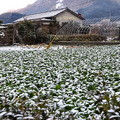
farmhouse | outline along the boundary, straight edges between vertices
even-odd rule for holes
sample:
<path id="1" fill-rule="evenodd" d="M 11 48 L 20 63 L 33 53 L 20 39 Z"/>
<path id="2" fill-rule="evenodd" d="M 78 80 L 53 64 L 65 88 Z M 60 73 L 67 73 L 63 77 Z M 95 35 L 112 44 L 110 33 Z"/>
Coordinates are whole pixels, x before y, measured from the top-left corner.
<path id="1" fill-rule="evenodd" d="M 63 9 L 58 9 L 49 11 L 36 14 L 25 16 L 13 22 L 15 22 L 15 23 L 26 20 L 37 21 L 43 21 L 43 24 L 49 24 L 51 22 L 55 22 L 53 21 L 59 22 L 60 26 L 61 25 L 63 24 L 61 23 L 68 22 L 72 21 L 77 22 L 81 24 L 82 24 L 82 20 L 84 20 L 84 19 L 81 15 L 74 12 L 68 8 L 61 8 Z"/>
<path id="2" fill-rule="evenodd" d="M 35 29 L 35 33 L 39 36 L 40 35 L 44 35 L 45 32 L 46 35 L 51 34 L 56 34 L 59 30 L 64 24 L 72 22 L 75 23 L 79 24 L 79 26 L 82 26 L 83 25 L 83 21 L 84 19 L 81 15 L 76 13 L 76 12 L 73 11 L 68 8 L 61 8 L 63 9 L 58 9 L 45 12 L 29 15 L 23 17 L 13 22 L 14 30 L 14 38 L 15 38 L 19 39 L 18 42 L 20 39 L 20 35 L 18 31 L 19 25 L 21 23 L 24 21 L 28 21 L 32 22 L 32 25 L 33 23 Z"/>
<path id="3" fill-rule="evenodd" d="M 26 16 L 23 17 L 13 22 L 16 24 L 22 21 L 27 20 L 34 22 L 35 25 L 41 29 L 47 31 L 47 33 L 51 34 L 55 34 L 55 33 L 59 27 L 63 25 L 65 23 L 72 22 L 70 21 L 75 22 L 76 22 L 80 24 L 82 27 L 82 22 L 84 19 L 81 15 L 76 13 L 76 12 L 73 11 L 68 8 L 61 8 L 63 9 L 58 9 L 45 12 L 34 14 Z"/>
<path id="4" fill-rule="evenodd" d="M 61 8 L 63 9 L 58 9 L 49 11 L 36 14 L 25 16 L 13 22 L 16 24 L 22 22 L 20 21 L 28 20 L 32 21 L 34 24 L 42 30 L 47 31 L 48 34 L 55 34 L 55 33 L 58 29 L 61 26 L 65 23 L 72 22 L 70 21 L 79 23 L 80 26 L 82 26 L 82 22 L 84 19 L 81 15 L 74 12 L 68 8 Z"/>

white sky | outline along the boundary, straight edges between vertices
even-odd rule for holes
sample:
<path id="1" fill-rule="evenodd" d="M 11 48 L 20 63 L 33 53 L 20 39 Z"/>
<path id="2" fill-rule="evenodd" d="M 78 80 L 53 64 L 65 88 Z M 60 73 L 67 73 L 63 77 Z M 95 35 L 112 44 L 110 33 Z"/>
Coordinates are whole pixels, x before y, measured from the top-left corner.
<path id="1" fill-rule="evenodd" d="M 13 10 L 14 10 L 26 7 L 28 4 L 31 4 L 35 2 L 36 1 L 38 0 L 0 0 L 0 14 L 6 12 Z"/>

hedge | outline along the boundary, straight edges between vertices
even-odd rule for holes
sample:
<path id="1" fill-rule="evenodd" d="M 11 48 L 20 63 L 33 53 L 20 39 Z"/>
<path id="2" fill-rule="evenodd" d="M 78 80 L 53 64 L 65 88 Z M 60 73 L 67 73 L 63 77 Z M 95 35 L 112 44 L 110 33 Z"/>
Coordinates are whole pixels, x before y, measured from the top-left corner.
<path id="1" fill-rule="evenodd" d="M 101 35 L 92 35 L 86 34 L 82 34 L 80 35 L 51 35 L 50 38 L 52 41 L 54 38 L 54 41 L 106 41 L 106 37 Z"/>
<path id="2" fill-rule="evenodd" d="M 119 40 L 118 42 L 110 42 L 104 41 L 106 42 L 100 41 L 53 41 L 53 44 L 56 45 L 73 45 L 77 46 L 82 45 L 116 45 L 120 44 Z"/>

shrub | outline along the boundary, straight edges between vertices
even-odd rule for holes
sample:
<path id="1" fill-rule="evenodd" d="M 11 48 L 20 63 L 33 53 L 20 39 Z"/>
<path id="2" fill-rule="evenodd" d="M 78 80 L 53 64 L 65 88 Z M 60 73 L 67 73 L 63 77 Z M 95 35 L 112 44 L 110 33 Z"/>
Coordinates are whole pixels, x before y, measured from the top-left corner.
<path id="1" fill-rule="evenodd" d="M 19 25 L 18 28 L 19 34 L 22 38 L 23 39 L 23 43 L 28 44 L 34 44 L 35 42 L 36 37 L 35 32 L 35 30 L 32 22 L 30 21 L 24 20 L 26 21 L 22 21 Z"/>
<path id="2" fill-rule="evenodd" d="M 47 43 L 49 41 L 48 36 L 48 31 L 44 29 L 44 30 L 41 31 L 37 33 L 36 31 L 36 43 Z"/>
<path id="3" fill-rule="evenodd" d="M 40 28 L 36 28 L 34 24 L 35 23 L 33 23 L 30 21 L 24 20 L 26 21 L 21 21 L 23 22 L 19 23 L 18 27 L 18 31 L 20 36 L 22 39 L 22 43 L 27 44 L 34 44 L 46 42 L 48 40 L 47 35 L 48 34 L 46 30 L 41 30 L 43 31 L 36 30 Z"/>
<path id="4" fill-rule="evenodd" d="M 2 22 L 4 21 L 0 20 L 0 24 L 4 23 Z"/>
<path id="5" fill-rule="evenodd" d="M 0 45 L 12 45 L 13 41 L 13 26 L 11 25 L 10 24 L 6 30 L 2 30 L 1 32 L 5 35 L 1 36 L 0 37 Z"/>

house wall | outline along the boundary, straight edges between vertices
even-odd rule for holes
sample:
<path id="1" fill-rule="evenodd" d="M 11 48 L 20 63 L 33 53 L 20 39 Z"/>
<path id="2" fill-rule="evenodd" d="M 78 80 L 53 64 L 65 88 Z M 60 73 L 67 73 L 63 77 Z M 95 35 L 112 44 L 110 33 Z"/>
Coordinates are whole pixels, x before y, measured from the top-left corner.
<path id="1" fill-rule="evenodd" d="M 68 22 L 73 21 L 81 24 L 82 27 L 82 20 L 79 20 L 81 19 L 77 17 L 71 13 L 67 11 L 66 11 L 62 13 L 56 17 L 56 21 L 58 21 L 60 25 L 61 24 L 64 22 Z"/>

